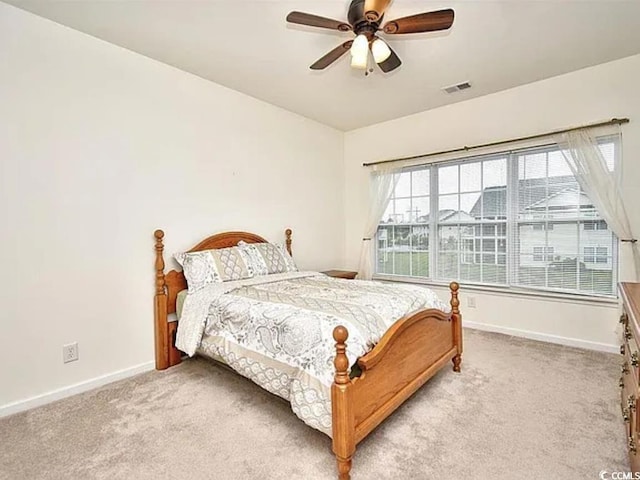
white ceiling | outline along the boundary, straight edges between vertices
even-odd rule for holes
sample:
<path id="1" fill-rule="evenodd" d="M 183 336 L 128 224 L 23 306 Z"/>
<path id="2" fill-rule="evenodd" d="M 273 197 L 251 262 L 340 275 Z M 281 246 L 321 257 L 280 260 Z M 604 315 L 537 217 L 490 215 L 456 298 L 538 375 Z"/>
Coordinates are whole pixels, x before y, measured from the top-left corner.
<path id="1" fill-rule="evenodd" d="M 347 55 L 324 71 L 313 72 L 307 66 L 354 34 L 287 25 L 284 19 L 289 11 L 298 10 L 344 20 L 350 0 L 306 0 L 288 1 L 266 0 L 4 0 L 7 2 L 55 21 L 342 130 L 349 130 L 486 94 L 634 54 L 640 53 L 640 0 L 565 1 L 479 0 L 457 1 L 434 1 L 394 0 L 385 19 L 445 8 L 453 8 L 457 14 L 453 26 L 448 32 L 386 37 L 404 63 L 399 69 L 385 76 L 378 70 L 368 77 L 350 68 Z M 440 88 L 468 80 L 474 87 L 463 92 L 447 95 Z"/>

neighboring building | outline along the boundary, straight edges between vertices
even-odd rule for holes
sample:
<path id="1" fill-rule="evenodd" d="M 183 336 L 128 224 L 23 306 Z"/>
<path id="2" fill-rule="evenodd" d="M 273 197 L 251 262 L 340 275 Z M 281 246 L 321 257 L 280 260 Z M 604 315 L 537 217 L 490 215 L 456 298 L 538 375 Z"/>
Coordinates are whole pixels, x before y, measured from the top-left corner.
<path id="1" fill-rule="evenodd" d="M 518 230 L 517 254 L 520 267 L 543 267 L 550 264 L 579 263 L 583 269 L 612 271 L 613 248 L 612 235 L 604 221 L 597 219 L 595 208 L 571 175 L 545 178 L 520 180 L 518 184 Z M 506 265 L 507 243 L 507 197 L 506 186 L 484 188 L 469 213 L 448 209 L 439 211 L 438 216 L 440 251 L 459 251 L 461 264 Z M 416 251 L 428 250 L 428 239 L 430 215 L 416 216 L 407 211 L 407 215 L 391 215 L 381 223 L 378 232 L 378 251 L 386 257 L 387 252 Z"/>
<path id="2" fill-rule="evenodd" d="M 605 221 L 597 219 L 597 213 L 593 205 L 572 176 L 561 176 L 548 178 L 520 180 L 518 186 L 518 206 L 519 251 L 514 253 L 520 256 L 519 266 L 524 267 L 539 267 L 555 262 L 576 261 L 576 251 L 580 255 L 579 262 L 586 268 L 593 270 L 612 270 L 612 238 Z M 506 187 L 492 187 L 484 190 L 470 213 L 476 220 L 506 220 Z M 497 253 L 506 253 L 506 223 L 487 224 L 477 226 L 473 252 L 493 251 L 493 240 Z M 480 241 L 480 230 L 482 230 L 482 245 Z M 488 233 L 490 242 L 484 241 Z M 479 262 L 477 253 L 474 258 Z M 472 246 L 468 242 L 467 249 Z"/>
<path id="3" fill-rule="evenodd" d="M 419 251 L 428 249 L 428 238 L 430 226 L 430 214 L 422 215 L 415 217 L 415 223 L 403 223 L 403 219 L 411 217 L 400 214 L 391 215 L 380 223 L 377 236 L 378 242 L 378 247 L 381 252 L 402 251 Z M 458 231 L 458 224 L 476 220 L 465 212 L 448 209 L 439 211 L 438 222 L 450 222 L 454 225 L 440 227 L 440 242 L 447 241 L 454 238 L 457 243 Z"/>

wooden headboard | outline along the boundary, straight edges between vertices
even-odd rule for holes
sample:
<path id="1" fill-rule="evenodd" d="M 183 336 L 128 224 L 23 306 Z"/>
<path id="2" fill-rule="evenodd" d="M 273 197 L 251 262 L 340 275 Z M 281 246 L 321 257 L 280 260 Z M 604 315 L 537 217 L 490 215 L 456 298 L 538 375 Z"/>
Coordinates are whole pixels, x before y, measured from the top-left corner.
<path id="1" fill-rule="evenodd" d="M 164 274 L 165 264 L 163 255 L 164 247 L 163 241 L 165 233 L 161 230 L 156 230 L 154 234 L 156 255 L 155 264 L 155 299 L 154 306 L 155 328 L 155 347 L 156 369 L 162 370 L 179 363 L 182 353 L 175 348 L 175 335 L 177 327 L 177 322 L 168 322 L 168 315 L 176 312 L 176 301 L 178 293 L 187 288 L 187 283 L 182 271 L 172 270 Z M 223 232 L 206 238 L 187 251 L 194 252 L 205 250 L 217 249 L 235 246 L 241 241 L 248 243 L 267 243 L 263 237 L 249 232 Z M 291 243 L 292 229 L 285 229 L 286 250 L 292 255 Z"/>

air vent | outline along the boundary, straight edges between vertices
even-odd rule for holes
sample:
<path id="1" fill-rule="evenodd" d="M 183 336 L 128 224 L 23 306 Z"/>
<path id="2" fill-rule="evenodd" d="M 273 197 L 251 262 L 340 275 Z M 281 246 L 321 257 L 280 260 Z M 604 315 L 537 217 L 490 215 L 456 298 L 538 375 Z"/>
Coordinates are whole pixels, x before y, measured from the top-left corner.
<path id="1" fill-rule="evenodd" d="M 450 94 L 464 90 L 471 88 L 471 84 L 468 82 L 463 82 L 458 84 L 446 87 L 443 87 L 442 90 L 447 93 Z"/>

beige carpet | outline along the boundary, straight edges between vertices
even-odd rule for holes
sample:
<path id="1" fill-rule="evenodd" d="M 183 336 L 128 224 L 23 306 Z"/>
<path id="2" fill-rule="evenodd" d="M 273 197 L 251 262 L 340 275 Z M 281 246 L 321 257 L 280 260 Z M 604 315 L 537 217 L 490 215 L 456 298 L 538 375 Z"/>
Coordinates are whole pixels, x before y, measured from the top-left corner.
<path id="1" fill-rule="evenodd" d="M 597 479 L 600 471 L 628 470 L 623 426 L 618 405 L 619 356 L 573 349 L 499 335 L 467 330 L 463 374 L 455 374 L 448 368 L 435 377 L 358 447 L 354 461 L 353 480 L 416 479 Z M 0 420 L 0 479 L 336 479 L 329 438 L 307 427 L 293 415 L 287 404 L 266 393 L 252 383 L 205 360 L 191 360 L 165 372 L 152 372 L 50 405 Z"/>

